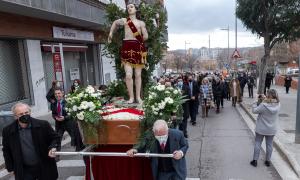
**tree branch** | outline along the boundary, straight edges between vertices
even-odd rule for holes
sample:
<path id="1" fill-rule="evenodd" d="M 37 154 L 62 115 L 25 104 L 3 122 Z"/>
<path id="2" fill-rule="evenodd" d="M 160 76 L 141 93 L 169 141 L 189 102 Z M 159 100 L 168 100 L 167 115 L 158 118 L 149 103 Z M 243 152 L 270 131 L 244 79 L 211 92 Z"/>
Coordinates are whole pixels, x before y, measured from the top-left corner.
<path id="1" fill-rule="evenodd" d="M 280 36 L 279 38 L 275 38 L 271 43 L 270 45 L 270 49 L 272 49 L 276 43 L 282 40 L 283 40 Z"/>

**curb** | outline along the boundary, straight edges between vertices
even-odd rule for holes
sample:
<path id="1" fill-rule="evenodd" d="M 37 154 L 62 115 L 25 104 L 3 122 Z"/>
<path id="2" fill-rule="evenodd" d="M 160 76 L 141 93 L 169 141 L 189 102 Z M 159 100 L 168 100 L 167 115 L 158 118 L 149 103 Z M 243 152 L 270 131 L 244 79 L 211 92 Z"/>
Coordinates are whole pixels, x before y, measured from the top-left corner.
<path id="1" fill-rule="evenodd" d="M 277 137 L 274 137 L 274 145 L 275 147 L 286 160 L 287 158 L 288 163 L 289 163 L 295 173 L 296 173 L 299 178 L 300 176 L 300 166 L 296 159 L 291 155 L 291 154 L 284 146 L 279 140 Z M 248 110 L 245 106 L 244 103 L 240 103 L 240 105 L 241 107 L 255 124 L 256 120 L 253 116 Z"/>

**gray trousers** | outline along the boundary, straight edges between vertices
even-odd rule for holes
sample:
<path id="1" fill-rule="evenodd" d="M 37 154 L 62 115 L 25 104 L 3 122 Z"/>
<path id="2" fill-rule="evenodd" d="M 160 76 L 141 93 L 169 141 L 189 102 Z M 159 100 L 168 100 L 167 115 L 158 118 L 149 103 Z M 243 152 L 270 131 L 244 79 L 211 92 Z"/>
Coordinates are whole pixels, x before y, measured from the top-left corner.
<path id="1" fill-rule="evenodd" d="M 265 137 L 266 143 L 266 161 L 270 161 L 273 149 L 273 141 L 274 135 L 269 136 L 267 135 L 263 135 L 256 133 L 255 142 L 254 151 L 253 160 L 258 160 L 259 158 L 260 151 L 262 142 L 264 137 Z"/>

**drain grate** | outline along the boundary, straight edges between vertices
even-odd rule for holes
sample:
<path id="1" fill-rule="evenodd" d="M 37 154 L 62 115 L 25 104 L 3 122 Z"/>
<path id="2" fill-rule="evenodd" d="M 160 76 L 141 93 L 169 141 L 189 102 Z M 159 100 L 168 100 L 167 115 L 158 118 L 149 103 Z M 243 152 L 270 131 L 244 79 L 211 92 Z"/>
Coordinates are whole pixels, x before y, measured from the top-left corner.
<path id="1" fill-rule="evenodd" d="M 289 117 L 289 115 L 287 114 L 282 113 L 284 114 L 279 114 L 279 117 Z"/>

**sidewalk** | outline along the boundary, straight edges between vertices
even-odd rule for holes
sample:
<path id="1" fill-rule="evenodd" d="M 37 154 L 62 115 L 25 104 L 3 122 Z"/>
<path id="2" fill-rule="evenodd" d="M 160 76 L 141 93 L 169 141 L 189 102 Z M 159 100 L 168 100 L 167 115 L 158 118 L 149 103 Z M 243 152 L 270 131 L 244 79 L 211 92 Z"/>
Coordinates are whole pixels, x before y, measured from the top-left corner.
<path id="1" fill-rule="evenodd" d="M 296 174 L 300 177 L 300 144 L 294 144 L 295 138 L 296 112 L 297 104 L 297 90 L 290 89 L 290 93 L 286 95 L 285 88 L 286 87 L 272 85 L 274 86 L 270 87 L 276 89 L 278 93 L 281 105 L 281 109 L 279 115 L 279 130 L 274 140 L 274 144 L 281 152 L 284 157 L 289 162 Z M 241 106 L 244 109 L 254 122 L 256 121 L 257 115 L 252 113 L 252 103 L 257 99 L 256 95 L 257 93 L 255 88 L 254 92 L 255 98 L 248 98 L 248 90 L 246 86 L 244 93 L 243 103 L 242 101 Z"/>

